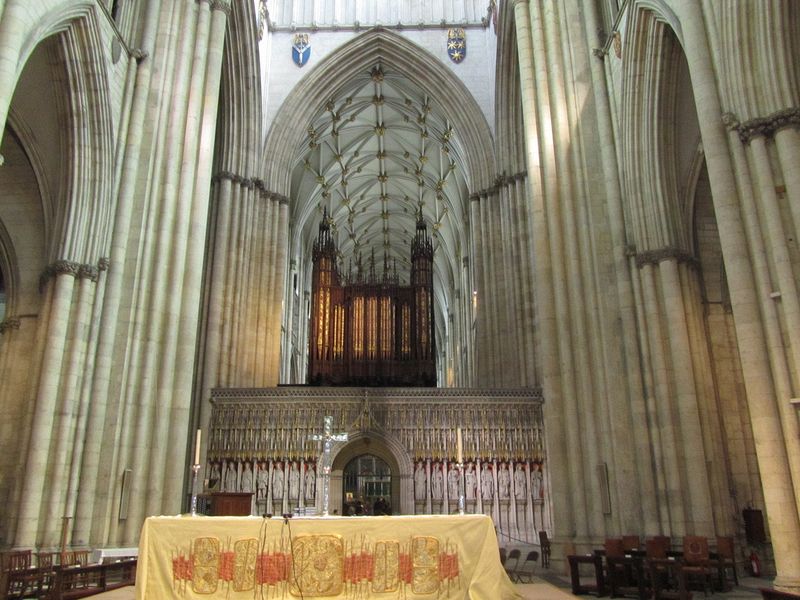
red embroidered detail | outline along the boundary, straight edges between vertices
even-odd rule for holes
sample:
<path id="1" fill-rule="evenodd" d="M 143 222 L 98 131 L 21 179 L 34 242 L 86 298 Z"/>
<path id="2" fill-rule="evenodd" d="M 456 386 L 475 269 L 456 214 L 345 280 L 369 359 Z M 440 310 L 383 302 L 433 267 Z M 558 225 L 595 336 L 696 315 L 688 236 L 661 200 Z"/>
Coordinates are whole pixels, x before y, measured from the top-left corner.
<path id="1" fill-rule="evenodd" d="M 346 556 L 344 562 L 344 573 L 343 577 L 346 582 L 355 584 L 366 581 L 372 581 L 374 577 L 375 561 L 374 555 L 362 550 L 360 553 L 352 553 Z"/>
<path id="2" fill-rule="evenodd" d="M 255 578 L 258 585 L 274 585 L 289 579 L 290 559 L 290 555 L 280 552 L 262 554 L 257 557 Z"/>
<path id="3" fill-rule="evenodd" d="M 360 559 L 359 570 L 359 579 L 363 581 L 372 581 L 374 576 L 374 556 L 364 551 L 362 551 Z"/>
<path id="4" fill-rule="evenodd" d="M 219 558 L 219 578 L 223 581 L 229 582 L 233 580 L 235 559 L 235 552 L 221 552 Z"/>
<path id="5" fill-rule="evenodd" d="M 410 554 L 405 553 L 401 553 L 399 557 L 399 580 L 407 584 L 411 584 L 413 580 L 413 574 L 412 563 Z"/>
<path id="6" fill-rule="evenodd" d="M 193 561 L 191 557 L 187 557 L 180 555 L 172 560 L 173 575 L 173 579 L 178 580 L 192 580 L 193 576 Z"/>
<path id="7" fill-rule="evenodd" d="M 456 553 L 451 553 L 449 554 L 443 553 L 439 555 L 439 580 L 442 581 L 449 579 L 454 579 L 458 577 L 459 570 L 458 563 L 458 557 Z"/>

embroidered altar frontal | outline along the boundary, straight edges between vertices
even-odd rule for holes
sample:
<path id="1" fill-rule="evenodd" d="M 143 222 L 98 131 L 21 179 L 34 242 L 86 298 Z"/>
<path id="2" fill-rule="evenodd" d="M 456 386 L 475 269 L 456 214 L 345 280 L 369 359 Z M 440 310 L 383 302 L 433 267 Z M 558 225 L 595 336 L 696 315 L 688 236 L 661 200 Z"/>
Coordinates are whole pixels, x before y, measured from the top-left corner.
<path id="1" fill-rule="evenodd" d="M 485 599 L 504 600 L 520 597 L 500 564 L 497 540 L 490 518 L 482 515 L 458 516 L 342 517 L 294 519 L 245 517 L 151 517 L 145 522 L 140 540 L 136 590 L 137 600 L 160 598 L 336 598 L 340 599 L 389 598 Z"/>

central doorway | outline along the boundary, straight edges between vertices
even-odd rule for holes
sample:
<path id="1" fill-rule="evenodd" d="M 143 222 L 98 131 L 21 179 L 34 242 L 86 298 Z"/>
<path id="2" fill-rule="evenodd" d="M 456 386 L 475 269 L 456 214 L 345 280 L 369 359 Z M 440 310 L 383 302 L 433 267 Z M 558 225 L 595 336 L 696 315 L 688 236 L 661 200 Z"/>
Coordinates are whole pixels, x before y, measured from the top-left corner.
<path id="1" fill-rule="evenodd" d="M 391 500 L 392 496 L 392 475 L 390 466 L 381 458 L 372 454 L 362 454 L 349 461 L 343 470 L 342 501 L 343 515 L 369 515 L 392 514 Z"/>

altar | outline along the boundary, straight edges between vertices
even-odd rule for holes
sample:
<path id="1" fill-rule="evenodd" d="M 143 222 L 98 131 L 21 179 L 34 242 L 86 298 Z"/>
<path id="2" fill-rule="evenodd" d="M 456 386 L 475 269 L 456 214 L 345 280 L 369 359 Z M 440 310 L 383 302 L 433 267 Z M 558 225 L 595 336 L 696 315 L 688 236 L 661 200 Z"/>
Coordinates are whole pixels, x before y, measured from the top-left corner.
<path id="1" fill-rule="evenodd" d="M 290 598 L 436 598 L 442 600 L 508 600 L 520 598 L 500 563 L 497 539 L 491 519 L 484 515 L 432 516 L 283 518 L 182 516 L 147 518 L 140 540 L 136 587 L 136 600 L 159 598 L 215 599 Z"/>

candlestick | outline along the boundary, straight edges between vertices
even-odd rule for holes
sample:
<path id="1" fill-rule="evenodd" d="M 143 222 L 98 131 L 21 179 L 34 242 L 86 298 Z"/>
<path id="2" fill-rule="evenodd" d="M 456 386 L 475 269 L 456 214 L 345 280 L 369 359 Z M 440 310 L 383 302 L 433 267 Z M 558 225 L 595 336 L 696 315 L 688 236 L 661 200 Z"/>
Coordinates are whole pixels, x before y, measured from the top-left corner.
<path id="1" fill-rule="evenodd" d="M 197 498 L 196 485 L 197 481 L 198 473 L 200 469 L 199 459 L 196 459 L 197 462 L 191 467 L 193 473 L 192 478 L 192 484 L 191 507 L 191 516 L 197 516 Z M 198 440 L 199 438 L 199 429 L 198 431 Z"/>
<path id="2" fill-rule="evenodd" d="M 457 429 L 457 463 L 463 463 L 463 450 L 462 431 L 459 426 Z"/>
<path id="3" fill-rule="evenodd" d="M 465 515 L 465 487 L 464 470 L 464 466 L 463 462 L 459 461 L 457 465 L 459 472 L 459 485 L 458 508 L 458 515 Z M 459 431 L 460 434 L 460 428 Z"/>
<path id="4" fill-rule="evenodd" d="M 194 465 L 200 465 L 200 459 L 201 437 L 201 429 L 198 428 L 196 435 L 195 451 L 194 458 Z"/>

